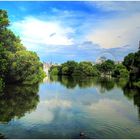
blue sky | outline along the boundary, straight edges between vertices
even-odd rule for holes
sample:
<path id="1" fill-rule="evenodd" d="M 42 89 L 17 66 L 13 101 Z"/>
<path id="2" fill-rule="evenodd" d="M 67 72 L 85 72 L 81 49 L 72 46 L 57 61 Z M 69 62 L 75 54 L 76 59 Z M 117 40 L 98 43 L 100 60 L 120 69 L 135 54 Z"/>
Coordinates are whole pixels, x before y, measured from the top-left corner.
<path id="1" fill-rule="evenodd" d="M 94 1 L 90 2 L 86 1 L 72 1 L 74 2 L 66 1 L 61 2 L 47 1 L 35 2 L 31 1 L 21 2 L 9 2 L 0 2 L 0 9 L 4 9 L 8 11 L 8 13 L 10 20 L 10 29 L 18 35 L 19 35 L 23 43 L 28 50 L 36 51 L 42 61 L 49 61 L 60 63 L 64 62 L 68 60 L 85 61 L 83 60 L 91 61 L 95 61 L 101 56 L 105 56 L 112 59 L 117 60 L 122 60 L 124 56 L 131 52 L 135 52 L 138 48 L 138 43 L 140 39 L 140 2 L 104 2 L 100 1 L 96 2 Z"/>

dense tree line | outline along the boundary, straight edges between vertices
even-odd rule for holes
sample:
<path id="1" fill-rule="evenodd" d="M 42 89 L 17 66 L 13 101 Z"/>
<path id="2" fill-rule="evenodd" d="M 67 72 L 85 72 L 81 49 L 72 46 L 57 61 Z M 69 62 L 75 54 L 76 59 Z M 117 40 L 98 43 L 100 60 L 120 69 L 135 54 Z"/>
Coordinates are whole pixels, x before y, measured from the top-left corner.
<path id="1" fill-rule="evenodd" d="M 35 52 L 27 51 L 26 49 L 21 42 L 21 41 L 9 28 L 8 30 L 9 22 L 7 12 L 4 10 L 0 10 L 0 92 L 4 86 L 5 83 L 15 83 L 34 84 L 40 81 L 45 75 L 42 68 L 43 66 L 39 59 L 39 58 Z"/>
<path id="2" fill-rule="evenodd" d="M 114 61 L 110 60 L 107 60 L 101 63 L 97 64 L 95 64 L 95 65 L 90 62 L 80 62 L 80 63 L 73 61 L 68 61 L 59 66 L 52 66 L 50 69 L 50 74 L 53 75 L 60 75 L 77 76 L 104 76 L 108 75 L 110 76 L 112 75 L 114 77 L 123 77 L 128 78 L 129 76 L 129 72 L 126 67 L 122 64 L 115 64 Z"/>
<path id="3" fill-rule="evenodd" d="M 60 66 L 53 66 L 51 67 L 49 72 L 50 72 L 51 75 L 61 75 L 76 76 L 98 76 L 99 74 L 99 73 L 96 67 L 94 66 L 93 65 L 91 62 L 80 62 L 80 63 L 73 61 L 66 61 L 68 62 L 64 63 Z"/>
<path id="4" fill-rule="evenodd" d="M 90 62 L 85 62 L 87 61 L 82 62 L 68 61 L 58 66 L 52 66 L 49 71 L 50 75 L 55 75 L 78 76 L 111 76 L 117 78 L 126 78 L 133 82 L 134 85 L 140 87 L 140 50 L 139 50 L 135 53 L 131 53 L 127 55 L 124 59 L 122 63 L 119 63 L 115 64 L 115 62 L 109 59 L 95 65 Z"/>

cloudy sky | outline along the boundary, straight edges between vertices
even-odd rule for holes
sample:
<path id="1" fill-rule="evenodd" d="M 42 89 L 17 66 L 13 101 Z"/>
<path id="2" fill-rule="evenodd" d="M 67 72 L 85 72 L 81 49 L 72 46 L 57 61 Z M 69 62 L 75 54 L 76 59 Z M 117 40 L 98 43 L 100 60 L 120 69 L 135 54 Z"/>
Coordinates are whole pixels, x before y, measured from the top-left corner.
<path id="1" fill-rule="evenodd" d="M 20 36 L 22 42 L 28 50 L 36 51 L 42 61 L 53 62 L 61 63 L 68 60 L 72 60 L 81 61 L 86 60 L 95 61 L 101 56 L 105 56 L 112 59 L 117 60 L 122 60 L 124 56 L 131 52 L 135 52 L 138 48 L 138 44 L 140 39 L 140 2 L 101 2 L 103 1 L 95 2 L 96 1 L 88 2 L 84 1 L 62 2 L 51 2 L 47 1 L 37 2 L 30 2 L 28 1 L 24 2 L 0 2 L 0 9 L 4 9 L 8 11 L 9 16 L 10 20 L 10 27 L 16 35 Z"/>

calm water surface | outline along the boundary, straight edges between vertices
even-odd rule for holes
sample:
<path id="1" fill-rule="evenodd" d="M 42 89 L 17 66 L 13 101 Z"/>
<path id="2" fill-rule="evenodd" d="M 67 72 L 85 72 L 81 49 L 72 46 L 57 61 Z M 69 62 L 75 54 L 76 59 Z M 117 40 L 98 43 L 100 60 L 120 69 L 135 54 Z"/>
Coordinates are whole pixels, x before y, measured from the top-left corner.
<path id="1" fill-rule="evenodd" d="M 42 84 L 38 85 L 31 86 L 15 85 L 11 85 L 6 87 L 5 93 L 0 95 L 0 137 L 3 138 L 140 138 L 140 94 L 139 89 L 132 88 L 130 83 L 123 79 L 117 80 L 109 79 L 85 78 L 59 77 L 55 76 L 48 79 L 46 78 Z M 84 133 L 84 135 L 80 137 L 80 133 Z"/>

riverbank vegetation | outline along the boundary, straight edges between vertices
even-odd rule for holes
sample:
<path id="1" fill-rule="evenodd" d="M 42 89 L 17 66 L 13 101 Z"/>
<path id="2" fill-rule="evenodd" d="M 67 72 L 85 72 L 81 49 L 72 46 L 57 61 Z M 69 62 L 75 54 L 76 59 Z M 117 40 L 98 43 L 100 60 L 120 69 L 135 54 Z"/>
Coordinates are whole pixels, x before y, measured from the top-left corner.
<path id="1" fill-rule="evenodd" d="M 7 12 L 4 10 L 0 10 L 0 92 L 6 83 L 15 83 L 30 84 L 34 84 L 40 81 L 44 78 L 45 74 L 43 70 L 43 66 L 39 59 L 39 58 L 35 52 L 29 51 L 27 50 L 21 42 L 20 38 L 15 35 L 8 27 L 10 23 L 8 17 Z"/>
<path id="2" fill-rule="evenodd" d="M 52 66 L 49 71 L 50 75 L 69 76 L 86 76 L 102 77 L 107 76 L 117 78 L 123 78 L 128 79 L 133 82 L 133 85 L 139 87 L 140 87 L 140 50 L 139 50 L 135 53 L 131 53 L 127 55 L 124 59 L 122 63 L 116 63 L 113 61 L 109 59 L 104 61 L 100 63 L 94 64 L 90 62 L 85 62 L 87 61 L 82 62 L 68 61 L 58 66 Z"/>

